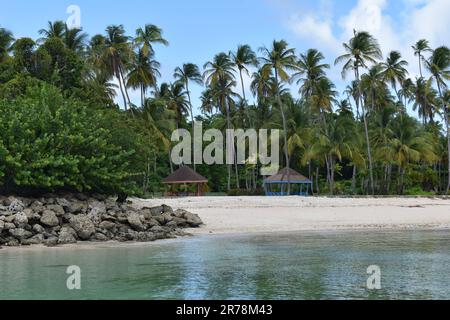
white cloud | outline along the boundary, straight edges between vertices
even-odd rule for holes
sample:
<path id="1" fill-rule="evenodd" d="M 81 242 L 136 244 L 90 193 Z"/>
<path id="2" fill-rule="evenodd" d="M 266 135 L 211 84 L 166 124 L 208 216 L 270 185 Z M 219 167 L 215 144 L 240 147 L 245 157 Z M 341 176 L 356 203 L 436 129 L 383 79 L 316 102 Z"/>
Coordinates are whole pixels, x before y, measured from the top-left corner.
<path id="1" fill-rule="evenodd" d="M 405 59 L 411 64 L 409 68 L 412 78 L 418 74 L 418 63 L 411 47 L 417 40 L 424 38 L 429 40 L 432 47 L 443 45 L 450 45 L 450 20 L 448 16 L 450 9 L 450 0 L 402 0 L 403 12 L 389 12 L 388 0 L 358 0 L 357 4 L 346 13 L 338 17 L 332 12 L 325 15 L 321 10 L 305 14 L 294 14 L 289 21 L 288 26 L 291 31 L 300 38 L 310 42 L 328 55 L 336 55 L 342 52 L 342 43 L 350 39 L 355 29 L 367 31 L 377 38 L 385 56 L 392 50 L 400 51 Z"/>
<path id="2" fill-rule="evenodd" d="M 332 20 L 326 19 L 321 19 L 312 15 L 302 17 L 297 15 L 291 17 L 288 24 L 291 30 L 300 37 L 306 39 L 310 40 L 316 44 L 320 44 L 328 49 L 333 51 L 337 51 L 341 47 L 341 43 L 337 40 L 333 34 L 332 27 L 333 29 Z"/>

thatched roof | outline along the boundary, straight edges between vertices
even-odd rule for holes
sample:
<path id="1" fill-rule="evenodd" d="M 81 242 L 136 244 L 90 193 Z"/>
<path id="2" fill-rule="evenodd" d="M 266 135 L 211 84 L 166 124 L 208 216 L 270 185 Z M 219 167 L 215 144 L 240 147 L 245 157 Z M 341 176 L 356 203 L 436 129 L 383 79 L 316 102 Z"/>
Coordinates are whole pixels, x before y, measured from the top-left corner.
<path id="1" fill-rule="evenodd" d="M 312 183 L 309 179 L 292 169 L 285 168 L 281 170 L 276 174 L 270 177 L 265 180 L 266 183 L 286 183 L 290 182 L 295 183 Z"/>
<path id="2" fill-rule="evenodd" d="M 162 181 L 165 184 L 174 184 L 195 183 L 207 183 L 208 181 L 209 180 L 197 173 L 189 167 L 187 166 L 183 166 L 168 177 Z"/>

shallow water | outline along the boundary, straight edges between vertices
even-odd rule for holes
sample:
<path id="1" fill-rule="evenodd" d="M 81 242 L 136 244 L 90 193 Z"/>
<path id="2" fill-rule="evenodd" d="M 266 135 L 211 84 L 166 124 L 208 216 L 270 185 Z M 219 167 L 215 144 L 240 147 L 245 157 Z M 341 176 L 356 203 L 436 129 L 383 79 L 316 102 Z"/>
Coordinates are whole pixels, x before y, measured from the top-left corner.
<path id="1" fill-rule="evenodd" d="M 403 231 L 399 232 L 360 232 L 281 234 L 237 236 L 208 236 L 168 241 L 141 246 L 129 246 L 114 248 L 41 249 L 31 250 L 0 250 L 0 299 L 450 299 L 450 231 Z M 69 291 L 66 285 L 67 276 L 66 271 L 69 264 L 81 267 L 81 290 Z M 367 289 L 367 267 L 377 265 L 381 270 L 381 290 L 373 291 Z"/>

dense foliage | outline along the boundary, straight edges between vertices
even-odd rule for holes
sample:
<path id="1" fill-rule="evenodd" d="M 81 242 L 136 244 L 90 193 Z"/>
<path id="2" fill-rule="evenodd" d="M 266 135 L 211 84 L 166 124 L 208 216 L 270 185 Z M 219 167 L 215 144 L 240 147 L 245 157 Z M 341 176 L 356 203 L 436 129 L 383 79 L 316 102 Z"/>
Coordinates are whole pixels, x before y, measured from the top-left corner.
<path id="1" fill-rule="evenodd" d="M 150 24 L 137 30 L 134 37 L 128 36 L 121 25 L 108 26 L 104 33 L 89 38 L 81 29 L 69 29 L 63 22 L 57 21 L 39 31 L 43 38 L 35 40 L 28 38 L 15 39 L 10 31 L 0 27 L 0 185 L 3 190 L 48 191 L 64 189 L 114 193 L 144 193 L 162 191 L 161 179 L 175 169 L 169 160 L 171 132 L 176 128 L 192 129 L 195 110 L 200 110 L 204 129 L 214 128 L 222 130 L 234 128 L 282 129 L 280 154 L 285 165 L 300 171 L 314 181 L 314 189 L 317 194 L 443 194 L 450 192 L 449 172 L 450 164 L 449 108 L 450 50 L 444 46 L 432 50 L 426 40 L 419 40 L 413 47 L 421 73 L 414 79 L 407 71 L 408 64 L 396 50 L 384 56 L 376 39 L 366 32 L 357 32 L 343 47 L 343 54 L 335 60 L 335 66 L 341 68 L 344 79 L 348 79 L 348 87 L 340 94 L 327 75 L 330 66 L 321 52 L 311 49 L 299 54 L 284 41 L 275 41 L 268 47 L 260 48 L 259 55 L 247 45 L 241 45 L 234 51 L 218 54 L 201 68 L 189 62 L 175 69 L 173 83 L 158 83 L 160 65 L 156 59 L 155 45 L 169 45 L 160 28 Z M 262 180 L 258 166 L 245 164 L 230 166 L 195 166 L 196 170 L 210 179 L 209 191 L 236 194 L 257 194 L 261 192 Z M 190 89 L 194 86 L 205 86 L 200 105 L 194 105 Z M 129 90 L 137 90 L 140 95 L 139 102 L 131 101 Z M 245 88 L 244 75 L 251 76 L 251 87 Z M 253 92 L 254 102 L 250 102 L 247 91 Z"/>

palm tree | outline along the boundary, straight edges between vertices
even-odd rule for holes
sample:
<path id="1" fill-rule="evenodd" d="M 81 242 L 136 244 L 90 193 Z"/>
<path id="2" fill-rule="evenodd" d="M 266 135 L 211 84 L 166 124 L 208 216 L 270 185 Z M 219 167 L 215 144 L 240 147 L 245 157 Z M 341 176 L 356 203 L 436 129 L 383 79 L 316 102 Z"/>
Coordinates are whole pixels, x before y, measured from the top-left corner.
<path id="1" fill-rule="evenodd" d="M 150 87 L 155 87 L 157 83 L 157 78 L 161 76 L 159 71 L 160 65 L 158 61 L 151 59 L 154 57 L 144 55 L 140 50 L 136 55 L 135 53 L 133 60 L 130 65 L 130 69 L 127 78 L 127 87 L 140 90 L 141 102 L 141 107 L 144 107 L 146 96 L 147 89 Z"/>
<path id="2" fill-rule="evenodd" d="M 64 42 L 67 48 L 72 50 L 76 52 L 80 52 L 84 49 L 85 45 L 85 42 L 87 38 L 87 34 L 82 32 L 84 31 L 80 28 L 70 28 L 69 29 L 67 25 L 65 25 L 64 38 Z"/>
<path id="3" fill-rule="evenodd" d="M 174 111 L 176 122 L 177 128 L 180 128 L 185 115 L 189 114 L 189 104 L 187 99 L 187 95 L 183 83 L 176 82 L 172 84 L 168 84 L 162 83 L 160 90 L 160 97 L 165 101 L 167 109 Z"/>
<path id="4" fill-rule="evenodd" d="M 422 70 L 422 62 L 424 58 L 423 55 L 424 52 L 431 52 L 432 50 L 430 49 L 428 40 L 424 39 L 420 39 L 422 40 L 417 41 L 415 45 L 411 47 L 414 51 L 414 55 L 418 56 L 419 62 L 420 77 L 423 77 Z"/>
<path id="5" fill-rule="evenodd" d="M 8 54 L 8 53 L 11 49 L 12 44 L 14 40 L 13 34 L 8 30 L 3 28 L 0 28 L 0 61 L 4 59 Z"/>
<path id="6" fill-rule="evenodd" d="M 176 67 L 174 74 L 174 78 L 180 82 L 184 85 L 187 93 L 190 108 L 190 112 L 192 123 L 194 126 L 194 121 L 193 108 L 191 99 L 189 83 L 191 81 L 199 85 L 203 85 L 203 81 L 202 76 L 199 69 L 197 65 L 191 63 L 187 63 L 180 67 Z"/>
<path id="7" fill-rule="evenodd" d="M 342 74 L 344 78 L 346 74 L 349 70 L 354 71 L 355 80 L 358 82 L 358 101 L 360 101 L 363 114 L 365 132 L 368 155 L 370 180 L 372 193 L 375 194 L 375 189 L 373 171 L 373 166 L 368 128 L 367 117 L 360 85 L 360 68 L 366 69 L 368 68 L 367 63 L 376 63 L 376 59 L 382 59 L 382 53 L 377 41 L 373 36 L 366 32 L 358 32 L 354 31 L 354 37 L 350 39 L 349 43 L 344 43 L 343 45 L 346 53 L 336 59 L 335 65 L 345 61 Z"/>
<path id="8" fill-rule="evenodd" d="M 276 85 L 274 77 L 272 72 L 268 73 L 264 72 L 260 69 L 252 75 L 253 79 L 250 86 L 252 92 L 255 97 L 257 97 L 258 101 L 262 101 L 263 99 L 267 99 L 272 96 L 276 94 Z"/>
<path id="9" fill-rule="evenodd" d="M 65 22 L 61 21 L 56 21 L 54 22 L 48 21 L 47 29 L 41 29 L 37 32 L 42 36 L 44 37 L 38 40 L 42 42 L 49 39 L 54 38 L 64 39 L 64 35 L 67 27 Z"/>
<path id="10" fill-rule="evenodd" d="M 282 118 L 282 122 L 284 133 L 284 150 L 286 163 L 286 167 L 288 170 L 288 180 L 290 180 L 290 168 L 287 131 L 287 124 L 280 92 L 281 82 L 289 82 L 290 78 L 288 71 L 298 69 L 295 53 L 295 49 L 288 47 L 288 43 L 284 40 L 278 41 L 274 40 L 270 49 L 264 47 L 260 50 L 263 54 L 261 60 L 263 65 L 262 70 L 265 75 L 271 74 L 273 70 L 275 76 L 276 96 L 278 105 Z M 288 196 L 290 193 L 291 187 L 288 183 Z"/>
<path id="11" fill-rule="evenodd" d="M 368 73 L 361 76 L 361 88 L 364 93 L 365 91 L 366 101 L 371 103 L 371 110 L 373 111 L 376 109 L 377 95 L 378 94 L 385 90 L 385 85 L 383 73 L 383 68 L 381 64 L 377 64 L 369 69 Z"/>
<path id="12" fill-rule="evenodd" d="M 326 73 L 325 70 L 330 68 L 330 66 L 321 62 L 325 59 L 322 53 L 315 49 L 309 49 L 305 54 L 301 54 L 298 61 L 298 65 L 299 71 L 292 76 L 293 80 L 294 79 L 298 78 L 297 85 L 301 84 L 299 92 L 308 99 L 312 95 L 314 88 L 317 84 L 317 80 L 325 76 Z"/>
<path id="13" fill-rule="evenodd" d="M 443 46 L 438 48 L 433 51 L 431 56 L 426 63 L 427 67 L 435 81 L 437 85 L 438 89 L 439 96 L 442 102 L 442 104 L 446 128 L 447 136 L 448 153 L 450 154 L 450 133 L 449 112 L 449 108 L 444 102 L 444 94 L 443 90 L 447 87 L 445 81 L 446 80 L 450 80 L 450 48 Z M 446 190 L 447 194 L 450 190 L 450 156 L 448 158 L 448 182 Z"/>
<path id="14" fill-rule="evenodd" d="M 403 194 L 405 169 L 410 162 L 418 162 L 421 160 L 431 164 L 438 159 L 434 151 L 433 144 L 430 144 L 431 138 L 428 134 L 419 130 L 415 119 L 408 116 L 399 116 L 392 122 L 391 131 L 393 135 L 385 149 L 385 152 L 392 154 L 394 160 L 398 166 L 399 170 L 399 194 Z"/>
<path id="15" fill-rule="evenodd" d="M 410 100 L 413 101 L 413 109 L 414 111 L 418 110 L 419 117 L 423 118 L 423 123 L 426 124 L 429 122 L 434 124 L 434 116 L 437 110 L 437 106 L 435 103 L 437 96 L 437 92 L 433 89 L 432 85 L 432 81 L 428 81 L 424 79 L 419 77 L 416 81 L 412 88 Z"/>
<path id="16" fill-rule="evenodd" d="M 397 88 L 397 84 L 402 85 L 406 78 L 408 74 L 406 67 L 408 66 L 408 62 L 402 59 L 401 54 L 397 51 L 391 51 L 388 55 L 386 62 L 381 63 L 382 69 L 383 67 L 383 72 L 382 72 L 384 80 L 389 82 L 396 93 L 397 96 L 400 102 L 401 100 L 398 89 Z"/>
<path id="17" fill-rule="evenodd" d="M 245 90 L 243 74 L 244 72 L 249 76 L 248 66 L 252 65 L 257 66 L 257 58 L 255 53 L 254 53 L 249 45 L 239 45 L 236 52 L 230 52 L 229 54 L 232 61 L 237 68 L 239 72 L 241 82 L 242 92 L 242 96 L 245 103 L 247 102 Z"/>
<path id="18" fill-rule="evenodd" d="M 183 64 L 182 68 L 177 67 L 174 72 L 174 78 L 185 86 L 188 98 L 190 113 L 191 118 L 192 132 L 194 132 L 194 127 L 195 125 L 194 120 L 193 107 L 189 87 L 189 82 L 191 81 L 199 85 L 203 85 L 203 81 L 202 76 L 199 69 L 197 65 L 190 63 Z M 196 171 L 196 165 L 194 161 L 194 171 Z"/>
<path id="19" fill-rule="evenodd" d="M 216 96 L 219 103 L 218 104 L 226 116 L 227 120 L 227 129 L 232 130 L 231 115 L 231 107 L 234 102 L 231 97 L 236 96 L 232 89 L 236 85 L 233 70 L 234 64 L 228 55 L 224 53 L 219 53 L 214 57 L 213 61 L 207 62 L 204 66 L 205 71 L 203 77 L 205 79 L 205 83 L 211 88 Z M 229 158 L 227 159 L 228 167 L 228 190 L 231 190 L 231 171 L 232 167 L 231 162 L 231 157 L 234 163 L 235 155 L 235 147 L 233 142 L 232 152 L 229 153 Z M 240 188 L 237 166 L 236 162 L 236 178 L 237 188 Z M 231 137 L 226 136 L 229 141 Z"/>
<path id="20" fill-rule="evenodd" d="M 165 39 L 163 38 L 162 33 L 162 29 L 154 25 L 150 24 L 146 24 L 144 28 L 138 28 L 136 31 L 136 36 L 134 42 L 139 46 L 144 56 L 149 56 L 154 53 L 153 44 L 156 43 L 161 44 L 166 46 L 170 43 Z"/>
<path id="21" fill-rule="evenodd" d="M 123 25 L 112 25 L 107 27 L 106 32 L 106 37 L 98 36 L 94 37 L 94 44 L 91 40 L 91 46 L 95 45 L 90 51 L 94 53 L 99 53 L 97 63 L 100 63 L 100 67 L 111 77 L 115 76 L 119 84 L 119 87 L 123 97 L 125 110 L 129 109 L 127 104 L 131 104 L 125 83 L 124 69 L 124 65 L 128 64 L 133 54 L 129 42 L 129 37 L 125 35 L 125 31 Z"/>

